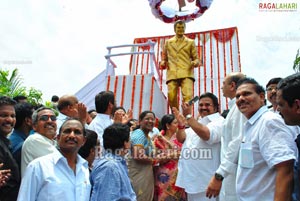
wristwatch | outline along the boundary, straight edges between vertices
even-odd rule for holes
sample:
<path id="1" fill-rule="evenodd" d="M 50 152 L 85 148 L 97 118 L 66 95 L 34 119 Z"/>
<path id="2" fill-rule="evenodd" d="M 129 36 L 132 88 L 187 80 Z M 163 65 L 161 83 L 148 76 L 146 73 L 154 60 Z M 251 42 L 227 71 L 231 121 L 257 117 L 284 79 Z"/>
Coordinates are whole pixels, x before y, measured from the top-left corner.
<path id="1" fill-rule="evenodd" d="M 188 120 L 193 117 L 191 116 L 193 115 L 189 114 L 187 116 L 186 114 L 186 118 L 185 116 L 186 120 Z"/>
<path id="2" fill-rule="evenodd" d="M 221 174 L 215 173 L 215 179 L 219 181 L 223 181 L 224 178 Z"/>

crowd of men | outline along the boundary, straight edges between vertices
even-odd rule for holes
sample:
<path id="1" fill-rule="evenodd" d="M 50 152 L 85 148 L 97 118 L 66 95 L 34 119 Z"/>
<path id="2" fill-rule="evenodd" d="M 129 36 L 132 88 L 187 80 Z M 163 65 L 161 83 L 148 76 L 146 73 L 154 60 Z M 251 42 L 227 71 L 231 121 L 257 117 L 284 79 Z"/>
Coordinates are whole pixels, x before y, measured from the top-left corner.
<path id="1" fill-rule="evenodd" d="M 186 155 L 186 150 L 199 149 L 211 149 L 212 159 L 192 158 L 183 157 L 179 159 L 178 171 L 176 186 L 183 188 L 187 195 L 188 200 L 210 200 L 214 199 L 223 201 L 240 200 L 299 200 L 299 190 L 300 100 L 300 72 L 284 78 L 273 78 L 266 84 L 266 89 L 254 80 L 239 72 L 229 74 L 225 77 L 222 88 L 223 95 L 229 99 L 229 112 L 225 118 L 220 115 L 218 99 L 214 94 L 208 92 L 200 95 L 198 107 L 199 118 L 191 116 L 191 104 L 183 101 L 180 110 L 173 106 L 172 110 L 179 124 L 176 136 L 178 141 L 183 143 L 182 155 Z M 112 91 L 102 91 L 95 98 L 95 105 L 96 117 L 92 118 L 89 114 L 84 104 L 79 102 L 74 95 L 64 95 L 57 102 L 58 116 L 52 108 L 42 107 L 35 109 L 29 102 L 18 102 L 8 97 L 0 96 L 0 201 L 31 200 L 46 200 L 50 197 L 59 200 L 137 200 L 136 193 L 132 188 L 125 157 L 130 149 L 130 130 L 126 122 L 132 120 L 130 111 L 127 115 L 125 109 L 116 109 L 116 100 Z M 267 107 L 265 98 L 273 105 Z"/>

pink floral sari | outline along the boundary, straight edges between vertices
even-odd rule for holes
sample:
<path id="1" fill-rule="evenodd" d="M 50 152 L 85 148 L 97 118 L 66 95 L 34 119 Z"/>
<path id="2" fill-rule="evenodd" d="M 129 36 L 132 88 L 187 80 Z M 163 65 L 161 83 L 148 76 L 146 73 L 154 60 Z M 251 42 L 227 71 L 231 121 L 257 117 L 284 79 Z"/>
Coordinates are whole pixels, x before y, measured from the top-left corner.
<path id="1" fill-rule="evenodd" d="M 154 145 L 158 153 L 163 153 L 167 154 L 172 158 L 178 158 L 176 159 L 170 159 L 169 161 L 154 168 L 155 184 L 155 190 L 154 201 L 163 201 L 168 200 L 185 201 L 187 200 L 186 195 L 184 189 L 175 186 L 176 179 L 178 170 L 177 169 L 178 163 L 178 159 L 182 145 L 182 144 L 178 142 L 176 138 L 176 133 L 168 141 L 163 135 L 163 131 L 160 135 L 154 138 Z"/>

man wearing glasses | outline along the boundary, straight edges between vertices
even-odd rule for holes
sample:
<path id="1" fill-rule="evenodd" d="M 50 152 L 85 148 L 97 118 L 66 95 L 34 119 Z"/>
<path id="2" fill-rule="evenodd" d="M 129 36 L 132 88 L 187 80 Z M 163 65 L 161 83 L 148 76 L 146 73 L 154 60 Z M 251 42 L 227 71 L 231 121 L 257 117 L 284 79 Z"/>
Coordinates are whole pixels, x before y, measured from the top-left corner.
<path id="1" fill-rule="evenodd" d="M 54 111 L 50 108 L 45 107 L 41 107 L 35 111 L 32 116 L 33 130 L 34 128 L 35 134 L 31 135 L 25 140 L 22 148 L 21 161 L 21 175 L 23 178 L 26 168 L 30 162 L 36 158 L 46 155 L 50 153 L 54 152 L 56 143 L 55 144 L 54 138 L 56 135 L 57 124 L 56 123 L 56 117 Z"/>
<path id="2" fill-rule="evenodd" d="M 267 96 L 267 100 L 272 104 L 270 108 L 269 109 L 270 111 L 278 113 L 277 109 L 276 96 L 277 88 L 277 84 L 283 79 L 279 77 L 274 78 L 270 79 L 266 86 Z"/>

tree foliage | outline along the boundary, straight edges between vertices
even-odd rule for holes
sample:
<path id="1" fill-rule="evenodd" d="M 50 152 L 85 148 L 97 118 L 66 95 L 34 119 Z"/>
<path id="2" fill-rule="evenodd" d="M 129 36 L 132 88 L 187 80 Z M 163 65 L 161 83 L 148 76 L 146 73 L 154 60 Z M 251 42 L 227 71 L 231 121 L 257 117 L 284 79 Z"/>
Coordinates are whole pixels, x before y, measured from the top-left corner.
<path id="1" fill-rule="evenodd" d="M 41 91 L 31 87 L 28 91 L 24 85 L 23 87 L 23 79 L 19 74 L 18 69 L 14 69 L 11 73 L 7 70 L 0 69 L 0 95 L 3 96 L 8 96 L 12 98 L 16 96 L 21 95 L 26 96 L 28 101 L 29 102 L 35 106 L 40 105 L 42 102 L 42 93 Z"/>
<path id="2" fill-rule="evenodd" d="M 300 72 L 300 59 L 299 50 L 298 48 L 297 52 L 293 67 L 293 68 L 296 72 Z"/>

